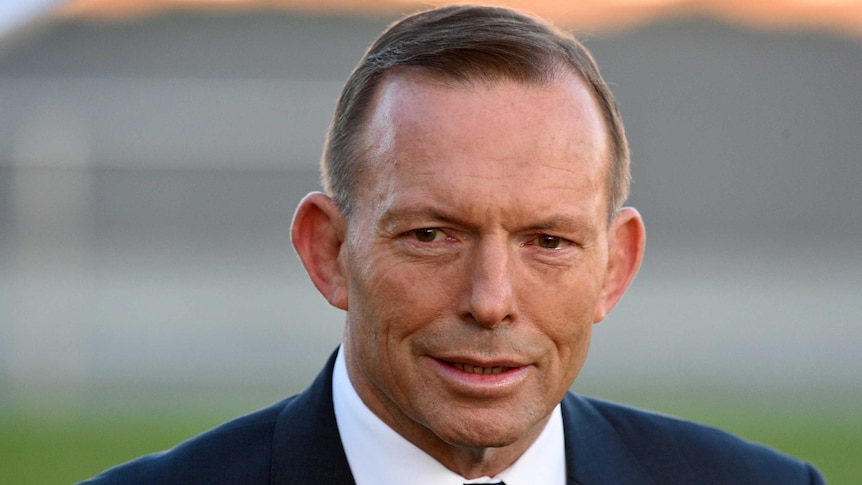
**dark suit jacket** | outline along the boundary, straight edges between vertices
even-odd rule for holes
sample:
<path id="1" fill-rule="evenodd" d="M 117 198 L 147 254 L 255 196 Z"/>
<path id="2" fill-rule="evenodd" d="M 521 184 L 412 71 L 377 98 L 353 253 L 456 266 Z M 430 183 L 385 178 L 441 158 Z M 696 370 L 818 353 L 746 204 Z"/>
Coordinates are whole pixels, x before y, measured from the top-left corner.
<path id="1" fill-rule="evenodd" d="M 813 467 L 762 446 L 747 442 L 719 430 L 569 393 L 562 402 L 568 483 L 585 485 L 708 484 L 767 484 L 771 485 L 822 484 L 823 480 Z M 340 440 L 334 416 L 331 387 L 334 356 L 307 391 L 267 408 L 227 423 L 164 452 L 146 456 L 109 470 L 84 484 L 244 484 L 337 485 L 354 483 Z"/>

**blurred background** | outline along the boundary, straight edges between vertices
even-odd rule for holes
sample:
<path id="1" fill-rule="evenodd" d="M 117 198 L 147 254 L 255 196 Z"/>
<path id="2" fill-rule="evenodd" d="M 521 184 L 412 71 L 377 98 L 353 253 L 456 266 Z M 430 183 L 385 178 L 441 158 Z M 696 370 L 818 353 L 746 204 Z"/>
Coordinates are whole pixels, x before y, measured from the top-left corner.
<path id="1" fill-rule="evenodd" d="M 393 19 L 436 1 L 164 0 L 6 0 L 0 12 L 0 483 L 70 483 L 146 452 L 162 449 L 231 417 L 251 411 L 305 388 L 339 341 L 343 316 L 327 306 L 307 279 L 290 245 L 289 228 L 294 207 L 305 193 L 319 188 L 317 165 L 326 128 L 342 84 L 368 44 Z M 711 423 L 814 462 L 832 483 L 854 483 L 862 473 L 862 74 L 862 2 L 850 0 L 775 0 L 759 2 L 690 0 L 512 1 L 499 4 L 528 8 L 577 33 L 595 56 L 618 98 L 632 146 L 634 182 L 631 203 L 643 213 L 648 231 L 647 255 L 639 277 L 612 315 L 596 329 L 590 356 L 574 390 Z"/>

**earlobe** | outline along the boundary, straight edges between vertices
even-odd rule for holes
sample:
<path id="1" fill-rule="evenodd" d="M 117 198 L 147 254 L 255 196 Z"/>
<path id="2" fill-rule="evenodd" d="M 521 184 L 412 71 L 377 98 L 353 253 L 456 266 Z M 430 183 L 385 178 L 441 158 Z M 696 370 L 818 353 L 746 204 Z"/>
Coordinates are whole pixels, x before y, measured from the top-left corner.
<path id="1" fill-rule="evenodd" d="M 608 268 L 601 296 L 594 318 L 595 323 L 602 321 L 620 299 L 637 273 L 641 263 L 645 247 L 645 229 L 643 221 L 637 210 L 633 208 L 627 207 L 619 211 L 611 228 L 609 236 Z"/>
<path id="2" fill-rule="evenodd" d="M 330 304 L 346 311 L 348 306 L 347 278 L 341 265 L 340 256 L 346 232 L 346 221 L 341 211 L 330 197 L 320 192 L 314 192 L 305 196 L 299 205 L 294 216 L 291 231 L 292 243 L 314 285 Z"/>

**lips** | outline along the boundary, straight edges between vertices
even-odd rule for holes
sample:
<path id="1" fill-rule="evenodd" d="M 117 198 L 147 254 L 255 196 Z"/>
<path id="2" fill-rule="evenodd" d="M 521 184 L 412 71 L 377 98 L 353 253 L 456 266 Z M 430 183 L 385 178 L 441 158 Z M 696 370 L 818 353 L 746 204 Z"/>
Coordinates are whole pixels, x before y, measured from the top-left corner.
<path id="1" fill-rule="evenodd" d="M 485 367 L 475 366 L 470 364 L 458 363 L 451 363 L 452 366 L 461 371 L 474 374 L 500 374 L 509 370 L 513 368 L 510 367 L 499 366 L 491 367 Z"/>
<path id="2" fill-rule="evenodd" d="M 436 379 L 440 379 L 441 390 L 446 390 L 464 398 L 485 400 L 495 398 L 504 398 L 518 392 L 533 373 L 533 365 L 523 363 L 519 360 L 506 357 L 490 357 L 486 359 L 482 359 L 460 355 L 448 355 L 443 358 L 433 357 L 429 360 Z"/>

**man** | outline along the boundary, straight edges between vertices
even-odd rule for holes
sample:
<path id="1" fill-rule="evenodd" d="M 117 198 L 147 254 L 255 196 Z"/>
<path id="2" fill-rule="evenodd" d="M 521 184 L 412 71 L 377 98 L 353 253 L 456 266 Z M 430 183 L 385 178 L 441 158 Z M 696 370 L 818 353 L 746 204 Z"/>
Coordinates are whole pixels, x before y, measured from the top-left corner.
<path id="1" fill-rule="evenodd" d="M 164 453 L 148 456 L 106 472 L 91 483 L 460 484 L 464 483 L 549 484 L 646 484 L 689 483 L 806 484 L 823 482 L 812 466 L 713 429 L 579 396 L 568 391 L 586 359 L 592 327 L 608 314 L 639 269 L 646 232 L 637 211 L 622 207 L 628 193 L 629 158 L 623 126 L 611 94 L 587 51 L 578 42 L 535 19 L 506 9 L 483 7 L 450 7 L 419 13 L 394 24 L 373 44 L 346 84 L 329 131 L 322 163 L 326 193 L 310 193 L 299 205 L 292 228 L 293 243 L 313 283 L 330 304 L 347 312 L 343 344 L 308 391 L 220 427 Z"/>

